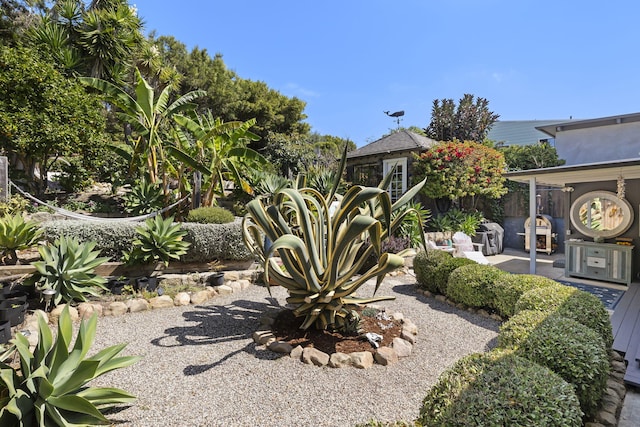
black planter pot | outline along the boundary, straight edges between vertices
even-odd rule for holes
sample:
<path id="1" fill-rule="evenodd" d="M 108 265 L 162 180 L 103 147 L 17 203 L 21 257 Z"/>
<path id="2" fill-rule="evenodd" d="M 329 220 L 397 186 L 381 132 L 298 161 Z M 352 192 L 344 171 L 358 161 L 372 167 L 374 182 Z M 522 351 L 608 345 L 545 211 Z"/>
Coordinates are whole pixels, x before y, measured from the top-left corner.
<path id="1" fill-rule="evenodd" d="M 28 307 L 28 303 L 11 303 L 5 300 L 5 301 L 0 302 L 0 322 L 6 321 L 10 322 L 10 326 L 15 326 L 21 324 L 24 320 L 24 316 L 26 311 Z"/>
<path id="2" fill-rule="evenodd" d="M 224 284 L 224 273 L 215 273 L 210 276 L 209 277 L 207 281 L 213 286 L 220 286 Z"/>
<path id="3" fill-rule="evenodd" d="M 0 295 L 0 301 L 11 301 L 13 304 L 16 301 L 26 302 L 28 298 L 28 297 L 27 293 L 20 291 L 14 291 Z"/>
<path id="4" fill-rule="evenodd" d="M 125 286 L 128 285 L 128 282 L 123 280 L 110 280 L 107 285 L 111 293 L 115 295 L 119 295 L 123 293 L 122 292 Z"/>
<path id="5" fill-rule="evenodd" d="M 0 344 L 3 344 L 9 342 L 9 341 L 12 337 L 11 329 L 11 325 L 9 321 L 1 321 L 0 324 Z"/>
<path id="6" fill-rule="evenodd" d="M 158 286 L 158 282 L 157 278 L 151 277 L 152 278 L 143 277 L 136 279 L 135 286 L 136 290 L 141 291 L 148 291 L 152 292 L 157 290 Z"/>

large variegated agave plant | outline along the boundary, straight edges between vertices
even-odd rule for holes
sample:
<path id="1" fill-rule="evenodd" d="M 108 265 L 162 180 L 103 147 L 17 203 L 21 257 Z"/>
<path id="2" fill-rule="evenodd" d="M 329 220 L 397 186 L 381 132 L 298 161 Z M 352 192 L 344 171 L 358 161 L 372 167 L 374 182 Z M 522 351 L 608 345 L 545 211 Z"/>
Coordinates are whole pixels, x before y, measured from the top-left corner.
<path id="1" fill-rule="evenodd" d="M 380 244 L 397 230 L 406 215 L 415 210 L 411 209 L 400 210 L 423 188 L 425 180 L 413 187 L 393 204 L 386 190 L 390 181 L 391 174 L 377 187 L 352 186 L 343 196 L 336 193 L 337 181 L 327 196 L 311 188 L 283 189 L 277 192 L 270 203 L 262 199 L 255 199 L 247 204 L 248 212 L 243 221 L 243 236 L 245 243 L 264 264 L 266 285 L 280 285 L 287 289 L 290 295 L 287 302 L 297 307 L 293 311 L 296 316 L 306 316 L 300 329 L 307 329 L 313 325 L 319 329 L 345 330 L 352 319 L 356 305 L 392 299 L 393 297 L 359 298 L 353 294 L 370 278 L 377 278 L 374 294 L 378 289 L 385 275 L 405 264 L 402 254 L 382 253 Z M 373 253 L 377 257 L 377 263 L 362 275 L 356 275 L 363 265 Z M 272 241 L 272 246 L 267 250 L 263 244 L 263 235 Z M 271 255 L 276 253 L 280 256 L 282 269 Z M 359 255 L 358 251 L 367 241 L 371 244 Z M 346 156 L 343 155 L 340 172 L 344 170 Z"/>

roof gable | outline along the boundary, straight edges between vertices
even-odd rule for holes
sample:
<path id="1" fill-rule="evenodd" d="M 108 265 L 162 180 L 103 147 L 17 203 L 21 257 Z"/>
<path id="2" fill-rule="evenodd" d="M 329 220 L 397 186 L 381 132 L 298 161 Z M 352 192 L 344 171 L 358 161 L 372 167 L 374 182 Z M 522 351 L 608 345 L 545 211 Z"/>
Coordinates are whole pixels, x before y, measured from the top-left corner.
<path id="1" fill-rule="evenodd" d="M 539 127 L 562 122 L 562 120 L 513 120 L 511 121 L 496 121 L 487 134 L 487 138 L 497 143 L 501 143 L 506 146 L 517 145 L 528 145 L 537 143 L 543 139 L 548 139 L 549 135 L 539 129 Z"/>
<path id="2" fill-rule="evenodd" d="M 404 151 L 420 151 L 425 150 L 437 143 L 437 141 L 410 131 L 404 130 L 400 130 L 368 144 L 346 154 L 348 159 Z"/>

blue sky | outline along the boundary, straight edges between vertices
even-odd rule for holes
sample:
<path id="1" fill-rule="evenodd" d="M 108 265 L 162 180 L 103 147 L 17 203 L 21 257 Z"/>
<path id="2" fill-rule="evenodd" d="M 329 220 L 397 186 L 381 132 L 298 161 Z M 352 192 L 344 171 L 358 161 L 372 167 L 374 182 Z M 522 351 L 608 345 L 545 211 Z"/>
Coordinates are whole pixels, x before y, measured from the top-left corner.
<path id="1" fill-rule="evenodd" d="M 236 0 L 232 2 L 196 0 L 131 0 L 145 22 L 146 31 L 156 30 L 158 35 L 172 35 L 190 49 L 196 46 L 207 49 L 211 56 L 221 52 L 226 65 L 242 78 L 263 81 L 271 88 L 291 97 L 295 96 L 307 102 L 305 112 L 312 131 L 352 139 L 359 147 L 379 138 L 397 125 L 383 111 L 406 111 L 400 126 L 428 126 L 433 99 L 447 98 L 460 99 L 465 92 L 488 99 L 490 109 L 499 114 L 502 120 L 584 119 L 640 112 L 640 23 L 640 4 L 635 0 L 611 1 L 515 0 L 356 0 L 290 1 Z"/>

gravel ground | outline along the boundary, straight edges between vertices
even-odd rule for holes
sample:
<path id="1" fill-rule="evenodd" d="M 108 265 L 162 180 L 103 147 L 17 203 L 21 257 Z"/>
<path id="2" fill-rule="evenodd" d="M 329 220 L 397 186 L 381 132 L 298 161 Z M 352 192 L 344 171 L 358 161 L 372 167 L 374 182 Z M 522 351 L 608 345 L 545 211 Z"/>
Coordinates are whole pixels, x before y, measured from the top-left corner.
<path id="1" fill-rule="evenodd" d="M 115 371 L 97 379 L 92 385 L 119 387 L 135 395 L 138 399 L 130 406 L 109 414 L 108 418 L 118 425 L 135 426 L 349 426 L 374 418 L 380 420 L 412 420 L 417 417 L 422 399 L 443 371 L 464 355 L 485 351 L 492 346 L 497 335 L 498 322 L 456 309 L 416 293 L 414 276 L 406 275 L 386 278 L 377 295 L 396 295 L 396 300 L 379 303 L 390 312 L 401 312 L 419 327 L 419 335 L 411 356 L 389 367 L 376 365 L 367 370 L 352 368 L 335 369 L 311 366 L 290 358 L 277 355 L 254 344 L 251 336 L 258 327 L 261 314 L 285 304 L 286 290 L 272 287 L 273 299 L 264 287 L 254 286 L 233 295 L 219 296 L 200 306 L 180 307 L 99 319 L 97 336 L 92 352 L 115 343 L 129 342 L 124 353 L 142 356 L 142 360 L 130 367 Z M 374 284 L 366 284 L 358 294 L 371 295 Z"/>

